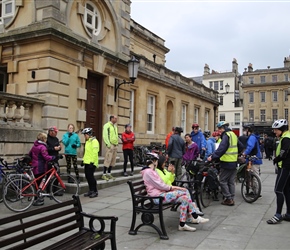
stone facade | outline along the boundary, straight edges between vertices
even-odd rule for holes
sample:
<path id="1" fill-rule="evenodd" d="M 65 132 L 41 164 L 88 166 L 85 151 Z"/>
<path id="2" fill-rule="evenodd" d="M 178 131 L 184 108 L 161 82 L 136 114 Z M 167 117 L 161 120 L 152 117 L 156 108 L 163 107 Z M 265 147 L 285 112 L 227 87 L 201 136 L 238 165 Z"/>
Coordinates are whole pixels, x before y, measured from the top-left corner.
<path id="1" fill-rule="evenodd" d="M 23 152 L 15 153 L 11 148 L 20 142 L 18 137 L 13 137 L 13 132 L 6 133 L 0 143 L 1 151 L 0 156 L 11 157 L 27 152 L 35 138 L 38 131 L 46 131 L 48 127 L 55 125 L 60 129 L 58 137 L 61 138 L 66 129 L 68 123 L 73 123 L 79 129 L 89 126 L 93 127 L 102 146 L 102 126 L 107 121 L 110 114 L 118 115 L 119 133 L 123 132 L 124 124 L 131 122 L 137 137 L 136 144 L 148 144 L 152 141 L 164 142 L 165 136 L 173 126 L 180 126 L 182 122 L 186 131 L 190 133 L 195 109 L 199 111 L 198 120 L 202 127 L 205 122 L 205 112 L 209 113 L 210 127 L 213 131 L 216 118 L 215 111 L 218 104 L 216 92 L 197 83 L 191 79 L 185 77 L 165 67 L 166 55 L 170 50 L 164 46 L 165 41 L 130 18 L 130 0 L 115 1 L 99 1 L 35 0 L 31 1 L 11 0 L 15 4 L 11 18 L 0 20 L 0 49 L 1 71 L 4 77 L 0 87 L 0 109 L 1 127 L 12 131 L 25 130 L 30 131 L 23 143 L 30 144 L 23 147 Z M 128 79 L 127 62 L 133 54 L 140 62 L 139 74 L 134 84 L 124 84 L 119 89 L 116 102 L 114 101 L 115 85 L 115 80 Z M 17 105 L 8 96 L 4 98 L 3 93 L 8 93 L 17 97 L 30 98 L 38 101 L 31 105 L 29 111 L 25 110 L 25 106 Z M 154 97 L 154 122 L 152 129 L 148 132 L 148 97 Z M 19 122 L 17 127 L 15 122 L 18 114 L 21 121 L 26 117 L 25 112 L 31 114 L 23 126 Z M 104 148 L 99 154 L 104 155 Z M 11 118 L 9 124 L 7 115 Z"/>

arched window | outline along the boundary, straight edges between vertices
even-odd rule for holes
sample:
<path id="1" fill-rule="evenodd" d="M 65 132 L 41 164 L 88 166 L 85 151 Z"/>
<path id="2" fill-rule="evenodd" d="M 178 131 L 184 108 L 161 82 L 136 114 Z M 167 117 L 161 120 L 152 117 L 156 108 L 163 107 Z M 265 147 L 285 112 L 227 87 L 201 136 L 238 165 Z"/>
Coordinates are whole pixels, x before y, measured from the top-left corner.
<path id="1" fill-rule="evenodd" d="M 15 0 L 0 0 L 0 24 L 6 24 L 10 22 L 13 17 L 15 13 Z"/>
<path id="2" fill-rule="evenodd" d="M 101 20 L 99 12 L 95 5 L 94 5 L 91 3 L 87 2 L 85 5 L 85 10 L 84 21 L 87 31 L 90 35 L 94 35 L 96 36 L 100 33 L 101 27 Z"/>

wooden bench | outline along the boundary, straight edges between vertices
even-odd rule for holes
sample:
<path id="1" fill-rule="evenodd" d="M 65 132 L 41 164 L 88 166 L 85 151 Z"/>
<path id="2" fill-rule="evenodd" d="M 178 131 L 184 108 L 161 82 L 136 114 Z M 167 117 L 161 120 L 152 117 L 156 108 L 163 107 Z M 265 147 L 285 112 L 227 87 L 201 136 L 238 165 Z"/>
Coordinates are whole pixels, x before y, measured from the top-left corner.
<path id="1" fill-rule="evenodd" d="M 145 185 L 143 180 L 134 182 L 130 181 L 127 182 L 129 186 L 131 194 L 132 199 L 133 211 L 131 226 L 129 232 L 130 235 L 136 235 L 139 229 L 143 226 L 149 226 L 155 229 L 159 235 L 160 239 L 167 240 L 169 239 L 165 228 L 163 216 L 163 211 L 170 208 L 172 211 L 176 211 L 178 205 L 170 203 L 163 204 L 163 197 L 156 197 L 148 196 Z M 141 217 L 142 223 L 135 228 L 137 214 L 141 213 Z M 154 213 L 159 215 L 160 228 L 154 223 Z M 154 203 L 154 199 L 159 200 L 159 204 Z"/>
<path id="2" fill-rule="evenodd" d="M 42 249 L 51 250 L 66 250 L 95 249 L 105 249 L 105 240 L 110 240 L 111 244 L 111 249 L 117 249 L 116 242 L 116 222 L 118 218 L 114 216 L 96 216 L 85 213 L 82 210 L 81 204 L 78 196 L 73 196 L 73 199 L 65 202 L 43 207 L 1 219 L 0 220 L 0 249 L 8 249 L 23 250 L 51 239 L 52 244 L 45 248 L 41 247 Z M 57 236 L 60 238 L 63 233 L 70 234 L 59 241 L 53 238 Z M 109 230 L 105 230 L 106 223 L 110 226 Z M 85 220 L 88 221 L 89 227 L 85 227 Z"/>

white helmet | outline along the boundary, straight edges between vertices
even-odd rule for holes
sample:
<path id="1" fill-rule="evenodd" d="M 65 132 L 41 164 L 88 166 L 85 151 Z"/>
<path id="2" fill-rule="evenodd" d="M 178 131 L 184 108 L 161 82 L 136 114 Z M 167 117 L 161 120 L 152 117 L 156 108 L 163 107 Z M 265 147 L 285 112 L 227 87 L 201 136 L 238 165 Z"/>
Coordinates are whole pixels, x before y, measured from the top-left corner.
<path id="1" fill-rule="evenodd" d="M 288 126 L 288 123 L 286 119 L 278 119 L 280 120 L 276 120 L 272 125 L 272 128 L 275 129 L 279 129 L 283 127 L 284 126 Z"/>
<path id="2" fill-rule="evenodd" d="M 84 134 L 92 135 L 93 133 L 93 129 L 91 128 L 84 128 L 81 133 Z"/>
<path id="3" fill-rule="evenodd" d="M 151 152 L 149 153 L 147 153 L 147 160 L 154 160 L 154 159 L 158 160 L 159 158 L 158 154 Z"/>

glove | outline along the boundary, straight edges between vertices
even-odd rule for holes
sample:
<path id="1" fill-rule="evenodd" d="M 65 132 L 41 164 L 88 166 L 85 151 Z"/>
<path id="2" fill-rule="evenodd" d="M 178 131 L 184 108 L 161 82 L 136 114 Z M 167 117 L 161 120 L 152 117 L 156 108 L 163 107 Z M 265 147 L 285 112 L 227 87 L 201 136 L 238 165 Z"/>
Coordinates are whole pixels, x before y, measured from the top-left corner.
<path id="1" fill-rule="evenodd" d="M 84 165 L 83 160 L 80 165 L 81 165 L 82 168 Z"/>
<path id="2" fill-rule="evenodd" d="M 77 145 L 76 144 L 72 144 L 72 146 L 71 147 L 75 149 L 77 148 Z"/>
<path id="3" fill-rule="evenodd" d="M 95 167 L 94 166 L 94 163 L 91 162 L 89 166 L 91 168 Z"/>
<path id="4" fill-rule="evenodd" d="M 273 160 L 273 164 L 275 165 L 276 164 L 280 161 L 278 158 L 279 157 L 275 157 Z"/>
<path id="5" fill-rule="evenodd" d="M 70 138 L 72 135 L 72 133 L 69 133 L 68 137 Z"/>

